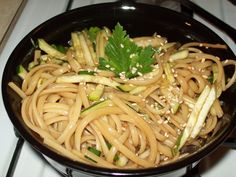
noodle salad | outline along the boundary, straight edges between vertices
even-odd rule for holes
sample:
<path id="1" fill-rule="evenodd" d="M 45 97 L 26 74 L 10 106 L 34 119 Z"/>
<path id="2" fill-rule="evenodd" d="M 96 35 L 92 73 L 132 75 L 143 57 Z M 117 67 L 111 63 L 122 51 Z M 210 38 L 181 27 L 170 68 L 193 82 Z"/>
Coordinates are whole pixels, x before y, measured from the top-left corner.
<path id="1" fill-rule="evenodd" d="M 228 59 L 223 61 L 218 57 L 207 53 L 201 49 L 212 48 L 226 49 L 226 45 L 195 42 L 183 44 L 176 42 L 168 42 L 166 38 L 158 35 L 130 38 L 119 22 L 112 31 L 106 27 L 101 28 L 93 27 L 80 31 L 72 32 L 68 46 L 49 44 L 43 39 L 39 39 L 34 52 L 34 59 L 26 66 L 20 65 L 16 68 L 18 76 L 22 78 L 22 84 L 19 86 L 13 82 L 9 82 L 9 86 L 22 98 L 21 115 L 25 124 L 42 138 L 43 142 L 58 153 L 71 159 L 85 163 L 108 168 L 144 168 L 153 167 L 169 163 L 193 152 L 203 146 L 207 139 L 219 130 L 219 126 L 223 113 L 219 99 L 220 94 L 235 82 L 236 73 L 234 72 L 232 77 L 225 80 L 224 67 L 230 65 L 236 66 L 236 61 Z"/>

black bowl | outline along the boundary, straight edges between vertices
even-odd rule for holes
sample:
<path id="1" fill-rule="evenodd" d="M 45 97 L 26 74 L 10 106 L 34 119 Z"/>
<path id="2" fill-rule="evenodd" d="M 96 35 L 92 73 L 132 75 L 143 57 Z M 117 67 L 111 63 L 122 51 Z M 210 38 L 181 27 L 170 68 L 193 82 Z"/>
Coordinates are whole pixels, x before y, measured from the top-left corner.
<path id="1" fill-rule="evenodd" d="M 65 173 L 65 169 L 74 175 L 82 173 L 101 176 L 121 176 L 125 175 L 130 176 L 147 176 L 164 174 L 177 171 L 200 160 L 218 147 L 227 137 L 236 125 L 235 109 L 236 105 L 234 98 L 236 98 L 235 85 L 225 92 L 221 97 L 225 114 L 229 121 L 222 127 L 221 131 L 212 138 L 204 147 L 187 157 L 166 165 L 154 168 L 130 170 L 109 169 L 91 166 L 79 162 L 75 162 L 65 157 L 58 154 L 42 143 L 42 139 L 28 128 L 22 120 L 20 111 L 21 99 L 17 94 L 8 87 L 8 82 L 13 81 L 20 85 L 21 81 L 16 74 L 16 66 L 20 64 L 26 65 L 32 59 L 34 47 L 31 40 L 35 41 L 39 38 L 43 38 L 50 43 L 64 44 L 68 43 L 71 31 L 81 30 L 87 27 L 94 26 L 106 26 L 112 29 L 118 22 L 123 26 L 131 37 L 137 36 L 150 35 L 154 33 L 167 37 L 169 41 L 177 41 L 184 43 L 194 41 L 204 42 L 225 44 L 225 42 L 211 30 L 200 23 L 191 18 L 170 10 L 156 6 L 142 4 L 125 1 L 127 3 L 121 2 L 100 4 L 88 6 L 69 11 L 53 18 L 45 22 L 37 27 L 24 37 L 14 50 L 8 60 L 3 74 L 2 83 L 2 92 L 4 104 L 8 114 L 15 128 L 25 140 L 31 144 L 36 150 L 43 154 L 52 165 L 59 170 Z M 236 58 L 230 49 L 224 50 L 209 49 L 206 51 L 224 59 L 231 58 Z M 233 73 L 230 67 L 225 73 L 229 75 Z"/>

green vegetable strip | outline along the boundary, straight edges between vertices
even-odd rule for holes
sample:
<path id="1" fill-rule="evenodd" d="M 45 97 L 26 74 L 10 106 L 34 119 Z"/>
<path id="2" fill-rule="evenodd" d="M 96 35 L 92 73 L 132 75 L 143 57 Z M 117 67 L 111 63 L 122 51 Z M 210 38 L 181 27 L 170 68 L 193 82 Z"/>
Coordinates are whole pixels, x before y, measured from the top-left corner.
<path id="1" fill-rule="evenodd" d="M 26 70 L 22 65 L 18 65 L 16 69 L 16 71 L 19 77 L 21 77 L 21 79 L 25 79 L 26 76 L 28 72 Z"/>
<path id="2" fill-rule="evenodd" d="M 164 63 L 163 65 L 165 74 L 166 74 L 167 78 L 171 84 L 172 83 L 176 81 L 175 80 L 174 76 L 172 72 L 172 67 L 171 69 L 170 63 L 166 62 L 168 63 Z"/>
<path id="3" fill-rule="evenodd" d="M 181 50 L 179 51 L 178 51 L 170 56 L 169 60 L 172 61 L 184 59 L 188 57 L 189 51 L 187 50 Z"/>
<path id="4" fill-rule="evenodd" d="M 94 66 L 94 62 L 92 56 L 92 54 L 90 52 L 89 47 L 84 36 L 82 32 L 78 34 L 78 37 L 80 41 L 81 47 L 83 51 L 84 57 L 87 65 L 90 66 Z"/>
<path id="5" fill-rule="evenodd" d="M 104 89 L 105 88 L 104 85 L 98 84 L 100 85 L 97 85 L 95 90 L 94 90 L 88 95 L 88 99 L 92 101 L 98 101 L 101 97 L 103 95 Z"/>
<path id="6" fill-rule="evenodd" d="M 112 106 L 112 101 L 110 100 L 103 100 L 105 101 L 101 101 L 97 102 L 86 108 L 81 111 L 81 116 L 83 117 L 87 115 L 89 113 L 93 111 L 96 111 L 98 109 L 110 106 L 111 104 Z"/>
<path id="7" fill-rule="evenodd" d="M 81 70 L 77 73 L 80 75 L 93 75 L 97 72 L 93 71 L 85 70 Z"/>
<path id="8" fill-rule="evenodd" d="M 54 57 L 62 60 L 66 60 L 66 55 L 63 53 L 59 51 L 52 46 L 47 43 L 44 39 L 38 39 L 39 48 L 48 54 Z"/>
<path id="9" fill-rule="evenodd" d="M 58 83 L 73 83 L 86 82 L 90 82 L 100 84 L 107 85 L 114 88 L 118 88 L 116 87 L 120 85 L 120 84 L 108 78 L 101 76 L 85 75 L 70 75 L 66 76 L 59 76 L 56 81 Z"/>
<path id="10" fill-rule="evenodd" d="M 187 123 L 180 140 L 178 145 L 177 146 L 178 151 L 184 145 L 191 133 L 197 120 L 199 113 L 201 110 L 204 103 L 208 96 L 210 91 L 210 87 L 207 85 L 202 92 L 197 101 L 191 113 Z"/>
<path id="11" fill-rule="evenodd" d="M 210 110 L 210 109 L 216 98 L 216 91 L 214 85 L 211 89 L 209 94 L 200 112 L 196 123 L 193 129 L 191 134 L 191 138 L 195 138 L 199 133 L 204 123 L 208 113 Z"/>
<path id="12" fill-rule="evenodd" d="M 99 31 L 100 33 L 101 29 L 98 27 L 90 27 L 88 31 L 88 34 L 91 41 L 95 43 L 96 42 L 96 38 Z"/>
<path id="13" fill-rule="evenodd" d="M 88 150 L 94 154 L 100 157 L 101 153 L 102 152 L 93 147 L 88 147 Z"/>

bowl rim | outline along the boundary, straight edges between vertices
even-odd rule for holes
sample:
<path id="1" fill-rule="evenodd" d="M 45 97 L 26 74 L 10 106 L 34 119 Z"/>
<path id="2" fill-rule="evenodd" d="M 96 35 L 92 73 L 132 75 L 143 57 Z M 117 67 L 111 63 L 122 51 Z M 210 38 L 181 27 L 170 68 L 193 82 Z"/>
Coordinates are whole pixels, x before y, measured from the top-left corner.
<path id="1" fill-rule="evenodd" d="M 112 169 L 99 167 L 85 164 L 80 162 L 76 162 L 61 155 L 57 153 L 41 143 L 37 140 L 29 133 L 15 116 L 10 107 L 9 106 L 9 101 L 7 98 L 6 83 L 8 82 L 6 78 L 7 73 L 10 68 L 6 69 L 11 63 L 13 59 L 17 54 L 23 44 L 27 43 L 29 38 L 40 30 L 54 21 L 64 17 L 65 16 L 70 16 L 79 11 L 83 12 L 91 9 L 105 7 L 110 7 L 121 8 L 125 4 L 118 2 L 114 3 L 106 3 L 91 5 L 74 9 L 67 12 L 62 13 L 42 23 L 35 28 L 24 37 L 15 48 L 9 58 L 4 69 L 2 80 L 2 92 L 4 104 L 6 110 L 10 119 L 14 126 L 24 139 L 29 142 L 32 147 L 41 153 L 61 164 L 67 167 L 82 171 L 86 173 L 99 175 L 103 175 L 107 176 L 112 174 L 113 175 L 121 175 L 134 176 L 138 175 L 145 176 L 149 175 L 160 174 L 173 171 L 189 165 L 196 162 L 216 149 L 228 136 L 236 125 L 236 118 L 232 118 L 231 122 L 226 130 L 222 131 L 220 135 L 212 142 L 207 145 L 207 147 L 201 148 L 198 152 L 191 155 L 183 159 L 180 159 L 172 163 L 161 166 L 151 168 L 139 169 L 131 169 L 133 170 L 125 169 Z M 135 6 L 137 8 L 141 8 L 145 7 L 165 10 L 168 13 L 174 14 L 179 17 L 185 18 L 187 20 L 200 25 L 208 30 L 214 33 L 213 31 L 194 19 L 183 15 L 179 13 L 162 7 L 138 3 L 132 3 L 132 6 Z M 220 39 L 223 41 L 219 36 L 215 34 Z M 232 54 L 234 53 L 229 49 Z"/>

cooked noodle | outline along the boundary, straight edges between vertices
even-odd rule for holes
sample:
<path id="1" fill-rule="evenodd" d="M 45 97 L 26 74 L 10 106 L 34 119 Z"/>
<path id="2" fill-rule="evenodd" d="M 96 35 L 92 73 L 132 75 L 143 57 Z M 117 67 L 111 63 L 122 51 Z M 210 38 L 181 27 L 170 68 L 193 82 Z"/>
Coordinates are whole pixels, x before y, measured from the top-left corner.
<path id="1" fill-rule="evenodd" d="M 189 138 L 183 146 L 194 145 L 199 145 L 200 139 L 208 137 L 214 130 L 223 113 L 220 103 L 218 99 L 221 93 L 230 87 L 236 79 L 236 71 L 231 78 L 225 82 L 224 67 L 230 65 L 236 66 L 236 61 L 230 60 L 220 61 L 220 58 L 204 52 L 201 47 L 225 49 L 225 45 L 193 42 L 185 44 L 179 47 L 173 43 L 169 43 L 160 37 L 154 36 L 137 38 L 133 39 L 141 46 L 146 45 L 149 40 L 153 40 L 150 44 L 162 50 L 154 55 L 156 61 L 152 72 L 131 79 L 115 78 L 113 73 L 109 71 L 98 70 L 98 57 L 105 57 L 104 48 L 111 32 L 106 28 L 97 34 L 97 47 L 94 49 L 85 31 L 79 34 L 80 44 L 76 47 L 71 45 L 66 55 L 68 62 L 57 63 L 53 61 L 54 57 L 46 54 L 39 56 L 39 59 L 46 56 L 47 60 L 35 66 L 29 71 L 24 79 L 20 88 L 11 81 L 9 85 L 22 99 L 21 115 L 25 124 L 42 138 L 43 142 L 60 154 L 76 161 L 109 168 L 144 168 L 156 166 L 174 161 L 188 153 L 180 151 L 172 153 L 188 121 L 190 115 L 199 96 L 207 85 L 215 85 L 217 91 L 217 97 L 208 113 L 200 132 L 195 139 Z M 110 80 L 131 87 L 129 91 L 123 92 L 118 89 L 96 81 L 67 82 L 59 82 L 58 78 L 65 76 L 72 76 L 83 70 L 95 71 L 95 76 L 105 77 Z M 98 100 L 90 100 L 88 95 L 101 86 L 104 91 Z M 170 61 L 170 56 L 184 50 L 188 52 L 188 56 Z M 101 154 L 97 155 L 88 149 L 94 148 Z M 108 103 L 91 111 L 96 105 Z M 170 74 L 165 69 L 167 63 L 170 67 Z M 76 33 L 72 33 L 72 38 L 75 37 Z M 152 42 L 157 38 L 158 42 Z M 170 75 L 174 78 L 169 80 Z M 213 80 L 210 79 L 213 75 Z"/>

